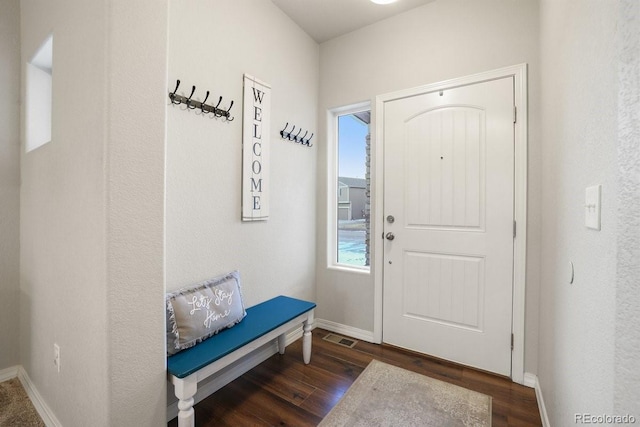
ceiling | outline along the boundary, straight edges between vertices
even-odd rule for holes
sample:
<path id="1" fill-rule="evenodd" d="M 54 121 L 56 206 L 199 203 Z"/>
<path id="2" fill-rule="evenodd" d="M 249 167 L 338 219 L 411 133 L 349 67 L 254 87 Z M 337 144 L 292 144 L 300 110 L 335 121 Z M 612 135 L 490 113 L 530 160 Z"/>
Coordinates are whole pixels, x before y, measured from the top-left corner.
<path id="1" fill-rule="evenodd" d="M 320 43 L 334 38 L 411 9 L 429 3 L 435 0 L 399 0 L 395 3 L 384 5 L 375 4 L 368 0 L 272 0 L 272 2 L 284 12 L 316 41 Z"/>

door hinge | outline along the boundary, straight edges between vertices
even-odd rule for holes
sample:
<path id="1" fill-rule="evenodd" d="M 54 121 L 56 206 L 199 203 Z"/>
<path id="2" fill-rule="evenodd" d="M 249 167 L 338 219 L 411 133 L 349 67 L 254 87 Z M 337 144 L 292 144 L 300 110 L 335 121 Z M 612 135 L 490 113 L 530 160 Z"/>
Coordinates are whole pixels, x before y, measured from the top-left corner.
<path id="1" fill-rule="evenodd" d="M 516 123 L 517 121 L 517 108 L 518 107 L 514 106 L 513 115 L 513 123 Z"/>
<path id="2" fill-rule="evenodd" d="M 517 223 L 514 219 L 513 224 L 513 238 L 516 238 L 517 232 Z"/>
<path id="3" fill-rule="evenodd" d="M 514 348 L 514 335 L 512 332 L 511 337 L 511 349 L 513 352 Z"/>

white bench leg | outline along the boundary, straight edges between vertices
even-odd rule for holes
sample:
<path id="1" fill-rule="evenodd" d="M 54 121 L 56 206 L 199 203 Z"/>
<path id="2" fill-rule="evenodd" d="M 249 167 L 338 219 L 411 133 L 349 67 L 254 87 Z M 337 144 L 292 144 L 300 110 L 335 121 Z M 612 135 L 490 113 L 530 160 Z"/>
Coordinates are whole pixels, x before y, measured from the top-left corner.
<path id="1" fill-rule="evenodd" d="M 314 317 L 314 313 L 312 309 L 303 324 L 303 359 L 305 364 L 309 364 L 311 359 L 312 339 L 311 328 L 313 323 Z"/>
<path id="2" fill-rule="evenodd" d="M 286 343 L 286 334 L 284 333 L 278 336 L 278 348 L 279 354 L 283 355 L 285 353 Z"/>
<path id="3" fill-rule="evenodd" d="M 191 376 L 186 378 L 180 379 L 174 377 L 174 383 L 175 395 L 179 398 L 178 407 L 179 411 L 178 416 L 178 427 L 195 427 L 195 413 L 193 408 L 194 400 L 194 396 L 197 390 L 197 381 L 195 377 Z"/>

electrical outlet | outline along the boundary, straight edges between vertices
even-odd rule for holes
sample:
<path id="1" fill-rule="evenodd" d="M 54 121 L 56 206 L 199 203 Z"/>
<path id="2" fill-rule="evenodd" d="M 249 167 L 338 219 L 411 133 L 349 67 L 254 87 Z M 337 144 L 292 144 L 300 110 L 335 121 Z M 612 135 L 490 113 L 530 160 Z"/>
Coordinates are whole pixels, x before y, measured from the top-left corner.
<path id="1" fill-rule="evenodd" d="M 56 366 L 58 374 L 60 371 L 60 348 L 58 344 L 54 343 L 54 366 Z"/>

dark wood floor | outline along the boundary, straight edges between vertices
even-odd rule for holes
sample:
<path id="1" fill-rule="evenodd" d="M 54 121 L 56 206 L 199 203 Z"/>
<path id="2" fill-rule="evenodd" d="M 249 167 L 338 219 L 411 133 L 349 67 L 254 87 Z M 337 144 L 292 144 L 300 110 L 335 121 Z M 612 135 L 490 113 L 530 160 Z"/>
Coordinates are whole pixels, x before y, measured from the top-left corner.
<path id="1" fill-rule="evenodd" d="M 329 332 L 317 328 L 313 333 L 313 347 L 311 363 L 305 366 L 302 361 L 301 339 L 287 347 L 285 355 L 275 355 L 196 405 L 196 426 L 316 426 L 338 401 L 371 360 L 375 359 L 492 396 L 492 427 L 509 426 L 542 426 L 534 390 L 511 382 L 510 379 L 482 372 L 448 362 L 385 345 L 376 345 L 360 341 L 351 349 L 321 339 Z M 175 418 L 167 425 L 178 426 Z"/>

